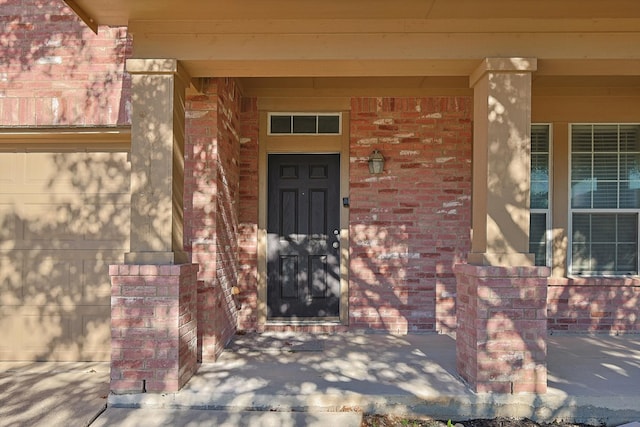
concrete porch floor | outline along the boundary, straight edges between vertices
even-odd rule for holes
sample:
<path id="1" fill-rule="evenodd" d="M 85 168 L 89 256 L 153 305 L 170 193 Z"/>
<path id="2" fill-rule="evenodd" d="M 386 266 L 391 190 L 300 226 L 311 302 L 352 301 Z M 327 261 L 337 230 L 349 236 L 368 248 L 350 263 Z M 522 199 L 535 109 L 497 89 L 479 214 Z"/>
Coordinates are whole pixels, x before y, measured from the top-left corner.
<path id="1" fill-rule="evenodd" d="M 109 395 L 109 406 L 116 407 L 207 409 L 234 411 L 364 411 L 370 413 L 422 414 L 441 419 L 463 419 L 501 416 L 526 417 L 539 421 L 568 420 L 598 424 L 616 425 L 640 420 L 640 335 L 628 335 L 619 337 L 579 335 L 550 335 L 548 342 L 548 393 L 542 395 L 526 394 L 506 395 L 474 394 L 459 378 L 455 369 L 455 339 L 447 335 L 416 335 L 398 336 L 379 334 L 357 334 L 315 335 L 271 333 L 236 336 L 217 362 L 202 364 L 196 374 L 180 392 L 165 394 Z"/>

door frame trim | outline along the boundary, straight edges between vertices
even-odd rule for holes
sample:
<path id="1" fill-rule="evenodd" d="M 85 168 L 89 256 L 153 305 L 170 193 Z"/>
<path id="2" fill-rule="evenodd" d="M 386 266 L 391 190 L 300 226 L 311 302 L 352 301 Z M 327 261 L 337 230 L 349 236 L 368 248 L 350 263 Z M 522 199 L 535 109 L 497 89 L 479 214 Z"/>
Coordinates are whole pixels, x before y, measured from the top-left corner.
<path id="1" fill-rule="evenodd" d="M 348 104 L 345 99 L 337 98 L 334 103 L 321 102 L 321 106 L 314 104 L 314 100 L 290 100 L 283 98 L 276 103 L 271 100 L 264 103 L 258 103 L 259 111 L 258 196 L 257 267 L 258 301 L 258 325 L 265 325 L 269 323 L 305 324 L 312 323 L 336 323 L 334 321 L 326 319 L 292 320 L 267 320 L 267 201 L 268 193 L 267 158 L 268 154 L 319 154 L 336 153 L 340 155 L 340 198 L 349 197 L 349 133 L 350 111 L 345 109 Z M 298 112 L 342 112 L 342 135 L 267 135 L 267 112 L 289 112 L 294 110 Z M 339 324 L 348 325 L 349 244 L 349 208 L 340 203 L 340 295 Z M 336 108 L 331 108 L 332 103 Z"/>

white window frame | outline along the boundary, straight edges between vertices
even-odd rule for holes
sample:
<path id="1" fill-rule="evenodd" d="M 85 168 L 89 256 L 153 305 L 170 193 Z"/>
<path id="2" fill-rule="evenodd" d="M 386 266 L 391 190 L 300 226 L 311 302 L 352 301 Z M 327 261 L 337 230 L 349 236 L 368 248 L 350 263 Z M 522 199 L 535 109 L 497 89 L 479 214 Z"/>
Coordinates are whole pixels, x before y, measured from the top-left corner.
<path id="1" fill-rule="evenodd" d="M 272 136 L 321 136 L 342 135 L 343 127 L 342 112 L 267 112 L 267 135 Z M 293 116 L 311 116 L 318 117 L 325 116 L 338 117 L 338 133 L 319 133 L 317 127 L 319 123 L 316 119 L 316 133 L 293 133 Z M 291 133 L 272 133 L 271 128 L 271 116 L 291 116 L 292 123 L 291 124 Z"/>
<path id="2" fill-rule="evenodd" d="M 568 199 L 567 203 L 568 209 L 568 249 L 567 247 L 568 273 L 568 277 L 637 277 L 640 272 L 640 208 L 635 209 L 623 208 L 572 208 L 572 188 L 571 184 L 572 174 L 573 141 L 572 134 L 572 130 L 573 126 L 598 126 L 602 125 L 609 126 L 640 126 L 640 123 L 630 122 L 575 122 L 568 125 L 568 182 Z M 600 214 L 621 214 L 630 213 L 636 215 L 637 224 L 639 232 L 636 238 L 636 243 L 638 250 L 636 265 L 639 272 L 635 274 L 627 274 L 617 273 L 613 274 L 605 273 L 573 273 L 573 213 Z M 618 148 L 618 156 L 620 152 Z"/>
<path id="3" fill-rule="evenodd" d="M 547 208 L 530 208 L 530 214 L 539 213 L 544 213 L 546 216 L 546 229 L 545 234 L 546 252 L 545 257 L 546 259 L 545 266 L 551 266 L 552 262 L 552 231 L 551 227 L 552 225 L 551 216 L 552 210 L 553 174 L 552 172 L 553 168 L 553 128 L 552 123 L 531 123 L 531 126 L 546 126 L 548 130 L 548 137 L 549 141 L 547 149 L 548 157 L 548 178 L 549 182 Z M 532 156 L 533 152 L 530 153 Z"/>

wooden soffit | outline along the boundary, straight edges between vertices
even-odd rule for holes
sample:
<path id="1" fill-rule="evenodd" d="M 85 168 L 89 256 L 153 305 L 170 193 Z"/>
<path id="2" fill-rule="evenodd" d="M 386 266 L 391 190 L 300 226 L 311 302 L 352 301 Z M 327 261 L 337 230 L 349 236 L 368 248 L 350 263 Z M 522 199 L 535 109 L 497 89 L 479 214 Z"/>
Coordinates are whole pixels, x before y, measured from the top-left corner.
<path id="1" fill-rule="evenodd" d="M 567 76 L 570 68 L 581 75 L 638 75 L 640 53 L 640 1 L 636 0 L 411 0 L 321 0 L 310 1 L 274 0 L 65 0 L 90 25 L 127 25 L 134 38 L 134 58 L 174 58 L 180 60 L 191 77 L 315 77 L 320 78 L 438 76 L 468 77 L 484 57 L 531 57 L 540 59 L 540 75 L 547 70 Z"/>
<path id="2" fill-rule="evenodd" d="M 375 19 L 392 20 L 397 19 L 452 20 L 479 20 L 494 19 L 511 20 L 515 18 L 548 19 L 562 19 L 572 18 L 592 20 L 604 18 L 640 18 L 640 11 L 637 0 L 453 0 L 397 0 L 392 2 L 387 0 L 315 0 L 303 1 L 281 0 L 161 0 L 64 0 L 69 4 L 75 5 L 99 25 L 124 26 L 133 21 L 180 21 L 217 19 L 222 20 L 257 20 L 282 19 L 286 20 L 339 19 Z"/>

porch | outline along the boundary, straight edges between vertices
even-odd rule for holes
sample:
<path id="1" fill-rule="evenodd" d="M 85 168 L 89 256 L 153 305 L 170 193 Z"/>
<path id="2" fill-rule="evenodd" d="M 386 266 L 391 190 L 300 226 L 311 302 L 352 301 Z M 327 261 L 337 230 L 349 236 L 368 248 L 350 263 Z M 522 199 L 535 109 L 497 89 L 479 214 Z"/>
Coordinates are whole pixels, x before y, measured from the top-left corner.
<path id="1" fill-rule="evenodd" d="M 331 253 L 318 254 L 334 261 L 316 270 L 340 282 L 332 287 L 319 286 L 315 293 L 341 301 L 327 318 L 340 320 L 340 327 L 395 332 L 457 330 L 459 345 L 450 361 L 457 360 L 456 372 L 473 383 L 474 390 L 546 392 L 547 277 L 564 278 L 576 274 L 616 274 L 616 286 L 627 286 L 629 274 L 637 277 L 637 240 L 621 242 L 622 266 L 600 271 L 590 264 L 611 264 L 606 257 L 582 256 L 586 266 L 572 270 L 583 246 L 573 246 L 572 218 L 590 219 L 597 206 L 566 203 L 579 194 L 570 190 L 582 175 L 567 173 L 574 123 L 590 123 L 576 135 L 588 135 L 584 159 L 598 146 L 594 123 L 613 123 L 604 130 L 617 158 L 637 159 L 637 142 L 620 143 L 619 135 L 636 134 L 636 117 L 637 56 L 626 48 L 638 35 L 620 38 L 618 21 L 604 21 L 595 30 L 590 20 L 578 18 L 568 26 L 564 18 L 574 11 L 566 5 L 546 15 L 492 1 L 468 15 L 435 1 L 427 10 L 411 2 L 373 7 L 366 15 L 329 4 L 320 18 L 279 7 L 271 21 L 261 23 L 263 10 L 234 9 L 227 3 L 186 12 L 178 22 L 168 18 L 183 5 L 173 1 L 149 16 L 143 1 L 117 4 L 118 17 L 86 1 L 76 5 L 88 23 L 127 25 L 136 36 L 135 58 L 126 60 L 132 89 L 130 246 L 122 264 L 111 264 L 112 392 L 144 390 L 163 392 L 181 389 L 196 367 L 196 358 L 212 363 L 237 328 L 260 331 L 270 320 L 292 317 L 290 312 L 269 313 L 269 291 L 285 289 L 294 279 L 315 277 L 290 260 L 307 252 L 270 256 L 268 239 L 311 234 L 331 237 Z M 268 195 L 281 193 L 269 182 L 269 155 L 339 153 L 340 157 L 340 191 L 327 198 L 340 221 L 313 233 L 305 228 L 286 230 L 269 205 L 298 209 L 309 204 L 301 197 L 300 206 Z M 546 127 L 541 169 L 540 206 L 531 206 L 531 128 L 534 121 Z M 344 118 L 335 136 L 296 131 L 294 115 L 328 112 Z M 636 179 L 620 173 L 617 159 L 607 172 L 628 194 L 637 195 Z M 372 177 L 367 166 L 369 153 L 381 148 L 387 160 L 383 175 Z M 291 134 L 274 134 L 269 116 L 291 112 Z M 631 212 L 622 214 L 623 230 L 637 230 L 637 204 L 629 202 Z M 532 246 L 531 208 L 540 209 L 541 238 Z M 620 321 L 614 311 L 598 310 L 586 301 L 590 316 Z M 320 386 L 305 378 L 302 383 L 325 392 L 347 372 L 338 371 L 334 380 Z M 405 389 L 407 380 L 393 370 L 408 397 L 424 399 L 423 392 Z M 454 371 L 430 387 L 434 393 L 454 382 Z M 629 292 L 620 306 L 635 308 L 635 293 Z M 591 16 L 611 16 L 593 1 Z M 366 381 L 346 375 L 347 383 L 369 387 Z M 559 44 L 549 33 L 571 31 Z M 616 210 L 627 193 L 611 195 Z M 504 334 L 488 334 L 508 324 L 516 325 Z M 614 8 L 616 17 L 634 16 L 621 7 Z M 297 361 L 291 361 L 280 375 L 285 379 Z M 303 291 L 284 293 L 308 302 Z M 597 177 L 597 169 L 589 162 L 588 177 Z M 636 314 L 624 331 L 636 330 Z M 552 320 L 575 321 L 574 313 Z M 387 384 L 374 374 L 372 384 Z M 322 318 L 327 312 L 323 307 L 314 314 Z M 315 289 L 305 282 L 300 289 Z M 240 384 L 251 384 L 255 375 Z"/>
<path id="2" fill-rule="evenodd" d="M 329 335 L 312 335 L 277 333 L 259 335 L 237 335 L 215 363 L 204 363 L 183 389 L 176 393 L 109 395 L 109 407 L 126 407 L 224 410 L 234 412 L 246 410 L 308 412 L 363 411 L 369 413 L 417 413 L 440 419 L 468 419 L 500 416 L 527 417 L 538 421 L 567 420 L 597 424 L 617 425 L 640 419 L 640 409 L 637 404 L 640 400 L 640 343 L 637 335 L 614 336 L 594 335 L 555 335 L 548 338 L 548 390 L 546 394 L 478 394 L 472 392 L 456 373 L 455 337 L 432 334 L 398 336 L 386 334 L 349 333 Z"/>

